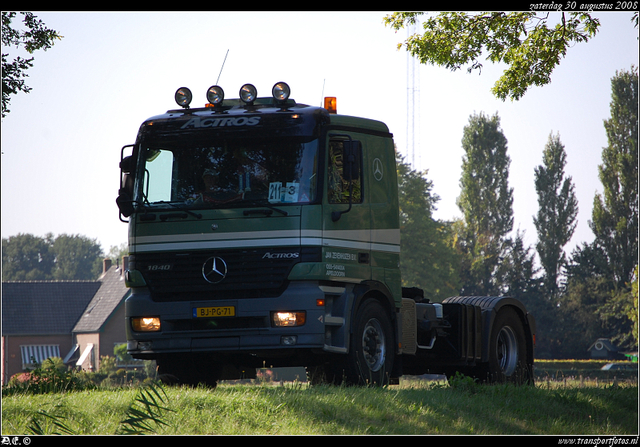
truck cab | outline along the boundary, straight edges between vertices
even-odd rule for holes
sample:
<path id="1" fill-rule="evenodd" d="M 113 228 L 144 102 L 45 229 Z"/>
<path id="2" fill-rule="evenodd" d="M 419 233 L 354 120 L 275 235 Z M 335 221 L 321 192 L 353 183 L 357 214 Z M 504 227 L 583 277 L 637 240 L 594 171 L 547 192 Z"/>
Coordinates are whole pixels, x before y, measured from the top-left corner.
<path id="1" fill-rule="evenodd" d="M 125 279 L 132 292 L 125 305 L 128 352 L 135 358 L 156 360 L 162 375 L 180 382 L 215 384 L 218 380 L 252 377 L 261 366 L 305 366 L 314 377 L 333 382 L 384 382 L 402 375 L 402 353 L 413 355 L 423 347 L 414 335 L 403 349 L 403 338 L 424 327 L 414 315 L 429 319 L 427 338 L 435 340 L 436 334 L 445 335 L 452 325 L 443 321 L 442 306 L 403 296 L 399 266 L 400 238 L 395 151 L 392 135 L 383 122 L 336 114 L 334 98 L 321 107 L 299 104 L 289 97 L 290 89 L 286 83 L 276 83 L 270 97 L 259 97 L 253 84 L 241 87 L 238 99 L 225 100 L 222 88 L 214 85 L 207 92 L 207 105 L 192 109 L 190 89 L 180 87 L 174 97 L 180 107 L 148 119 L 140 127 L 135 144 L 122 147 L 120 192 L 117 200 L 121 219 L 129 224 L 129 266 Z M 407 304 L 412 318 L 403 324 Z"/>

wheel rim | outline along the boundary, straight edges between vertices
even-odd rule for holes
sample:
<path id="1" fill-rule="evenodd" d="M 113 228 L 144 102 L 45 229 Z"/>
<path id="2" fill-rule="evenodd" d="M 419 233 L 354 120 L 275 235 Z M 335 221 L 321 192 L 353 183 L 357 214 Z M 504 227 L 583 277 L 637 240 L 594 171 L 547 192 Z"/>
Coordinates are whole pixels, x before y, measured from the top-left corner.
<path id="1" fill-rule="evenodd" d="M 381 369 L 385 362 L 386 352 L 386 346 L 384 332 L 380 323 L 377 319 L 370 319 L 365 326 L 362 337 L 363 355 L 369 369 L 373 372 L 375 372 Z"/>
<path id="2" fill-rule="evenodd" d="M 518 346 L 515 333 L 510 326 L 503 327 L 498 335 L 496 350 L 497 350 L 497 357 L 500 369 L 506 376 L 510 376 L 517 370 L 518 356 Z"/>

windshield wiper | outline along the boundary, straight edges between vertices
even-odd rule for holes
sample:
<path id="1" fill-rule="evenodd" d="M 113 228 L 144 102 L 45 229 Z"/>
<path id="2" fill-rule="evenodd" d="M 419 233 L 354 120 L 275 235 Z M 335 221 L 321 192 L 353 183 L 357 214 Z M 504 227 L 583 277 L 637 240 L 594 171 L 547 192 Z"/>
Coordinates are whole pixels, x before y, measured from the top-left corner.
<path id="1" fill-rule="evenodd" d="M 285 216 L 288 216 L 289 213 L 286 211 L 276 207 L 268 203 L 264 203 L 256 201 L 247 201 L 252 205 L 258 207 L 265 207 L 270 210 L 262 210 L 258 209 L 252 210 L 244 210 L 243 214 L 246 215 L 257 213 L 267 213 L 269 215 L 273 213 L 268 211 L 272 210 L 280 213 Z"/>
<path id="2" fill-rule="evenodd" d="M 181 206 L 172 202 L 166 201 L 158 201 L 152 203 L 157 204 L 166 204 L 182 211 L 197 218 L 197 219 L 201 219 L 202 218 L 202 214 L 198 213 L 196 213 L 188 209 L 184 206 Z M 167 219 L 169 217 L 180 217 L 180 215 L 175 214 L 177 215 L 167 215 Z"/>

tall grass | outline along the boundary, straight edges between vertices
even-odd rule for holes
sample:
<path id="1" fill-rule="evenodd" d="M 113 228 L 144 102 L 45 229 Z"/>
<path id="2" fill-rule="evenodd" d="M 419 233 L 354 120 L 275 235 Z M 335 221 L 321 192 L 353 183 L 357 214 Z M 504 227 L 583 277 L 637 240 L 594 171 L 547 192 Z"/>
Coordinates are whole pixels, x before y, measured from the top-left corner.
<path id="1" fill-rule="evenodd" d="M 381 388 L 318 386 L 296 383 L 281 385 L 220 385 L 215 389 L 180 387 L 155 388 L 142 395 L 140 390 L 131 389 L 111 390 L 96 390 L 36 395 L 19 393 L 4 397 L 2 409 L 2 434 L 32 434 L 35 420 L 39 423 L 41 433 L 70 433 L 86 435 L 124 433 L 123 426 L 131 415 L 142 418 L 146 424 L 131 429 L 130 433 L 154 433 L 164 435 L 291 435 L 468 434 L 590 435 L 633 435 L 638 433 L 638 383 L 600 386 L 568 386 L 564 383 L 542 384 L 535 386 L 481 385 L 462 378 L 450 382 L 402 381 L 400 385 Z M 135 407 L 139 413 L 129 411 Z"/>

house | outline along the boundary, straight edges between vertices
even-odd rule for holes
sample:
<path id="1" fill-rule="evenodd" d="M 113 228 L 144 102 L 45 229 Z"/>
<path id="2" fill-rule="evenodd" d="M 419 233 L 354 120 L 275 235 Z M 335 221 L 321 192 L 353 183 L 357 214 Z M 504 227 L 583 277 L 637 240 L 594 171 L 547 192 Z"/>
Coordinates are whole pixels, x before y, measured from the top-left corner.
<path id="1" fill-rule="evenodd" d="M 592 359 L 623 359 L 625 355 L 619 353 L 618 349 L 609 339 L 605 338 L 599 338 L 590 346 L 588 350 L 590 353 Z"/>
<path id="2" fill-rule="evenodd" d="M 128 259 L 124 257 L 122 267 L 105 260 L 102 275 L 95 281 L 11 281 L 2 283 L 2 383 L 6 383 L 14 375 L 33 367 L 35 362 L 40 363 L 48 357 L 61 357 L 67 365 L 79 367 L 86 370 L 98 370 L 101 356 L 114 356 L 114 345 L 126 343 L 124 320 L 124 301 L 130 292 L 124 282 L 123 274 Z"/>

